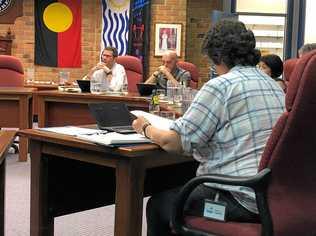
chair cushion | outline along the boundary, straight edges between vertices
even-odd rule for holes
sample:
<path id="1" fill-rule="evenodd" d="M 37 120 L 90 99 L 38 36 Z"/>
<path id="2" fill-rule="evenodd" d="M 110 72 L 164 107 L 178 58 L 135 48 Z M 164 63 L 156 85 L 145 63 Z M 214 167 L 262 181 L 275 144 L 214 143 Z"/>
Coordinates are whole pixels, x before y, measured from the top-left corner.
<path id="1" fill-rule="evenodd" d="M 117 63 L 123 65 L 125 69 L 126 70 L 130 70 L 140 74 L 143 74 L 143 70 L 141 60 L 139 58 L 132 56 L 127 55 L 123 56 L 118 56 L 116 60 Z"/>
<path id="2" fill-rule="evenodd" d="M 292 108 L 298 92 L 298 88 L 300 87 L 300 91 L 305 90 L 304 94 L 305 92 L 306 94 L 306 90 L 310 90 L 310 88 L 305 88 L 306 85 L 300 85 L 301 78 L 304 76 L 310 76 L 314 74 L 312 73 L 316 73 L 316 69 L 314 66 L 314 70 L 313 70 L 309 68 L 307 72 L 306 68 L 308 67 L 308 64 L 315 63 L 309 59 L 315 55 L 316 55 L 316 50 L 306 54 L 301 58 L 297 61 L 296 65 L 292 73 L 290 78 L 290 82 L 287 89 L 286 100 L 286 108 L 289 112 Z M 305 74 L 308 73 L 310 74 Z"/>
<path id="3" fill-rule="evenodd" d="M 186 224 L 190 227 L 218 235 L 227 235 L 232 236 L 230 235 L 239 236 L 257 236 L 261 235 L 261 225 L 259 224 L 251 223 L 229 222 L 220 222 L 216 221 L 208 220 L 202 217 L 197 217 L 187 216 L 185 219 Z M 208 230 L 211 229 L 211 231 Z"/>
<path id="4" fill-rule="evenodd" d="M 127 77 L 128 83 L 128 91 L 131 92 L 138 92 L 136 84 L 139 83 L 141 83 L 143 80 L 143 69 L 141 61 L 139 58 L 132 56 L 127 55 L 125 56 L 118 56 L 116 60 L 117 63 L 122 65 L 125 69 Z"/>
<path id="5" fill-rule="evenodd" d="M 258 170 L 260 171 L 268 167 L 269 161 L 277 145 L 281 135 L 284 133 L 284 130 L 287 120 L 289 114 L 286 112 L 282 114 L 282 115 L 278 120 L 273 129 L 273 131 L 268 140 L 266 145 L 262 156 L 260 161 Z"/>
<path id="6" fill-rule="evenodd" d="M 198 85 L 199 75 L 198 69 L 197 69 L 196 65 L 193 64 L 189 62 L 182 61 L 178 61 L 177 65 L 181 68 L 190 72 L 191 76 L 190 87 L 197 89 Z"/>
<path id="7" fill-rule="evenodd" d="M 284 76 L 284 80 L 289 81 L 290 81 L 290 78 L 293 71 L 298 60 L 298 58 L 291 58 L 284 61 L 283 66 L 284 67 L 283 72 Z"/>
<path id="8" fill-rule="evenodd" d="M 0 86 L 3 87 L 22 87 L 24 83 L 24 74 L 19 73 L 14 70 L 0 68 Z"/>
<path id="9" fill-rule="evenodd" d="M 22 65 L 21 61 L 17 58 L 13 56 L 5 55 L 0 55 L 0 69 L 7 69 L 16 71 L 17 73 L 24 74 L 23 66 Z"/>

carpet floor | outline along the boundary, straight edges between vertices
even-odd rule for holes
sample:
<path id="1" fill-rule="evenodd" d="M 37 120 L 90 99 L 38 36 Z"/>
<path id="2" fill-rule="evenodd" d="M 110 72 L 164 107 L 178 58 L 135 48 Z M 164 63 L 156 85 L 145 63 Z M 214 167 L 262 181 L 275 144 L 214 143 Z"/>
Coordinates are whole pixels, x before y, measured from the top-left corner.
<path id="1" fill-rule="evenodd" d="M 30 235 L 30 161 L 24 162 L 17 162 L 18 157 L 14 154 L 8 154 L 6 161 L 6 193 L 5 226 L 5 236 L 26 236 Z M 108 206 L 86 211 L 55 218 L 55 236 L 112 236 L 114 231 L 114 205 Z M 144 213 L 143 222 L 142 235 L 146 236 L 146 224 L 145 213 Z M 144 210 L 146 205 L 147 199 L 144 199 Z"/>

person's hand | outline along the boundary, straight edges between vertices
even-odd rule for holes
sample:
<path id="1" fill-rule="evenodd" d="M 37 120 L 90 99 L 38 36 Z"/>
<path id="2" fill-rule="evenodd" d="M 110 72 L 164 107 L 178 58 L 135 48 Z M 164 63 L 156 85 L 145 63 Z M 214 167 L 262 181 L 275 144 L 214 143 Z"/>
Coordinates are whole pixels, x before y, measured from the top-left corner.
<path id="1" fill-rule="evenodd" d="M 139 116 L 138 118 L 133 121 L 132 125 L 136 132 L 140 134 L 143 134 L 143 128 L 146 123 L 150 123 L 142 116 Z"/>
<path id="2" fill-rule="evenodd" d="M 159 72 L 163 73 L 164 75 L 168 76 L 168 74 L 170 74 L 169 68 L 166 68 L 168 67 L 161 65 L 163 66 L 161 66 L 158 68 Z"/>
<path id="3" fill-rule="evenodd" d="M 94 70 L 97 70 L 102 69 L 106 72 L 104 73 L 109 73 L 111 70 L 107 67 L 105 63 L 101 62 L 97 64 L 94 68 Z"/>

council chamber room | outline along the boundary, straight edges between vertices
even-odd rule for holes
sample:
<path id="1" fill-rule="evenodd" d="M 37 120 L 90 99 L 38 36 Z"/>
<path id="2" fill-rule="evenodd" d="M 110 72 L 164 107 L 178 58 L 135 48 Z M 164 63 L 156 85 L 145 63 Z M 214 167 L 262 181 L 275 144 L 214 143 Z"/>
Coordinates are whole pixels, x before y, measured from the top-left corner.
<path id="1" fill-rule="evenodd" d="M 97 0 L 93 1 L 71 0 L 8 0 L 0 2 L 0 236 L 173 236 L 180 235 L 205 236 L 214 235 L 237 236 L 316 236 L 316 171 L 315 152 L 316 142 L 316 34 L 314 29 L 316 2 L 311 0 L 178 0 Z"/>

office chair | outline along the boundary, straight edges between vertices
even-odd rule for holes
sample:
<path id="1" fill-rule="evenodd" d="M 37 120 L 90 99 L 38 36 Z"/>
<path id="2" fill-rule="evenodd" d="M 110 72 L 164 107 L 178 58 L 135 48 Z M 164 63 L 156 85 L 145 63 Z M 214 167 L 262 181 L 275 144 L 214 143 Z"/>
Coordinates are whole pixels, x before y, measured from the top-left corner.
<path id="1" fill-rule="evenodd" d="M 191 76 L 191 78 L 189 86 L 194 89 L 196 89 L 198 88 L 199 72 L 197 66 L 189 62 L 182 61 L 178 61 L 177 65 L 181 68 L 190 72 Z"/>
<path id="2" fill-rule="evenodd" d="M 292 58 L 285 60 L 283 64 L 283 74 L 284 80 L 286 83 L 287 84 L 289 83 L 291 75 L 293 71 L 298 60 L 298 58 Z"/>
<path id="3" fill-rule="evenodd" d="M 23 87 L 24 81 L 24 72 L 23 67 L 21 61 L 17 58 L 13 56 L 5 55 L 0 55 L 0 86 L 3 87 Z"/>
<path id="4" fill-rule="evenodd" d="M 139 58 L 132 56 L 126 55 L 124 56 L 118 56 L 116 60 L 117 63 L 122 65 L 123 66 L 124 66 L 126 72 L 128 83 L 128 91 L 131 92 L 138 92 L 136 83 L 141 83 L 143 80 L 143 69 L 141 60 Z"/>
<path id="5" fill-rule="evenodd" d="M 253 177 L 235 178 L 230 176 L 208 175 L 197 177 L 186 184 L 179 195 L 173 211 L 172 222 L 175 231 L 182 235 L 231 235 L 235 236 L 272 235 L 279 236 L 316 235 L 316 206 L 315 202 L 316 196 L 316 157 L 316 94 L 316 51 L 305 55 L 297 61 L 295 69 L 292 73 L 286 97 L 286 109 L 277 122 L 267 142 L 259 167 L 257 175 Z M 205 182 L 209 182 L 252 187 L 255 191 L 257 204 L 260 216 L 261 223 L 222 222 L 209 220 L 202 217 L 189 216 L 183 215 L 183 207 L 189 194 L 197 185 Z"/>
<path id="6" fill-rule="evenodd" d="M 21 62 L 17 57 L 6 55 L 0 55 L 0 87 L 23 87 L 24 83 L 24 73 L 23 66 Z M 18 153 L 18 147 L 16 144 L 12 144 L 13 149 L 14 147 L 15 153 Z"/>

